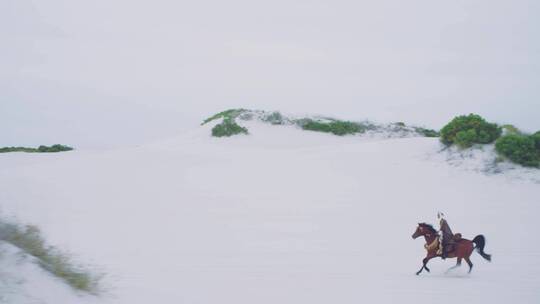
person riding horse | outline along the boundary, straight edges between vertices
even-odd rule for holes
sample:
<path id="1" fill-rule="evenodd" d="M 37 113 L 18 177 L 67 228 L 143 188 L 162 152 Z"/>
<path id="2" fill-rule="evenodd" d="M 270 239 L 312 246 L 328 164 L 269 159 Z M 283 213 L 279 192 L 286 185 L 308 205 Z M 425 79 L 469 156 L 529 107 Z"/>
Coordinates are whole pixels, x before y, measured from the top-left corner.
<path id="1" fill-rule="evenodd" d="M 440 232 L 436 230 L 433 226 L 426 223 L 419 223 L 415 231 L 412 235 L 413 240 L 422 237 L 426 240 L 424 247 L 427 252 L 426 256 L 422 261 L 422 267 L 416 273 L 418 276 L 423 270 L 430 271 L 427 264 L 430 260 L 437 257 L 446 258 L 457 258 L 457 264 L 447 271 L 447 272 L 461 265 L 462 260 L 465 260 L 469 266 L 469 273 L 471 272 L 473 265 L 470 259 L 472 252 L 477 251 L 486 261 L 491 261 L 491 255 L 484 252 L 486 240 L 482 234 L 476 236 L 471 240 L 462 238 L 460 233 L 453 234 L 443 214 L 439 212 L 438 217 L 440 228 Z"/>
<path id="2" fill-rule="evenodd" d="M 442 238 L 441 245 L 437 254 L 440 254 L 443 259 L 445 259 L 448 255 L 448 253 L 452 252 L 454 248 L 455 240 L 454 234 L 453 234 L 443 213 L 439 212 L 437 216 L 439 220 L 440 227 L 440 231 L 442 235 Z"/>

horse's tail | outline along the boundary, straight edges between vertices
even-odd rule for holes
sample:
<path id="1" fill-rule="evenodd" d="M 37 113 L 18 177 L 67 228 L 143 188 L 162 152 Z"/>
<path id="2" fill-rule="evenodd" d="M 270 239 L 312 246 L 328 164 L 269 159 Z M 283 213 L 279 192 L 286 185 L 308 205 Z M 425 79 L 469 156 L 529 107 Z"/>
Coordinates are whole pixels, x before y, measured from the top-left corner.
<path id="1" fill-rule="evenodd" d="M 475 248 L 478 253 L 485 259 L 488 261 L 491 261 L 491 255 L 484 252 L 485 242 L 485 237 L 482 235 L 478 235 L 471 241 L 475 244 Z"/>

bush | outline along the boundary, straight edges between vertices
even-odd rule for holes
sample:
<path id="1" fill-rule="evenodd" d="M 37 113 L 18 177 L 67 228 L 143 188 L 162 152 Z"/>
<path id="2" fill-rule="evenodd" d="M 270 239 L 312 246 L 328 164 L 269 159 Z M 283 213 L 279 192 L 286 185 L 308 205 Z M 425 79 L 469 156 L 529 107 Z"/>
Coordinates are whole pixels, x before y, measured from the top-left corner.
<path id="1" fill-rule="evenodd" d="M 51 146 L 50 147 L 41 145 L 37 149 L 39 153 L 40 152 L 44 153 L 44 152 L 48 153 L 61 152 L 65 151 L 69 151 L 73 150 L 73 148 L 68 146 L 57 144 Z"/>
<path id="2" fill-rule="evenodd" d="M 492 142 L 499 138 L 502 132 L 500 127 L 497 124 L 488 122 L 480 116 L 475 114 L 465 115 L 456 117 L 449 123 L 441 129 L 441 140 L 444 144 L 449 145 L 456 144 L 463 148 L 469 147 L 476 143 L 487 144 Z"/>
<path id="3" fill-rule="evenodd" d="M 266 122 L 270 123 L 274 125 L 280 125 L 284 124 L 284 119 L 280 112 L 276 112 L 278 111 L 267 114 L 261 118 L 265 122 Z"/>
<path id="4" fill-rule="evenodd" d="M 365 127 L 357 123 L 350 122 L 346 121 L 339 121 L 323 122 L 307 119 L 301 122 L 301 127 L 305 130 L 316 131 L 321 132 L 330 133 L 341 136 L 349 134 L 361 133 L 365 131 Z"/>
<path id="5" fill-rule="evenodd" d="M 22 227 L 12 223 L 0 222 L 0 239 L 9 243 L 17 247 L 26 253 L 36 258 L 40 266 L 57 277 L 63 280 L 73 288 L 95 294 L 99 293 L 99 282 L 102 276 L 93 274 L 79 267 L 74 265 L 69 256 L 61 252 L 56 248 L 47 245 L 38 228 L 34 226 L 30 226 Z"/>
<path id="6" fill-rule="evenodd" d="M 439 137 L 440 135 L 440 133 L 439 132 L 432 129 L 429 129 L 421 127 L 415 127 L 415 131 L 421 134 L 426 137 Z"/>
<path id="7" fill-rule="evenodd" d="M 536 167 L 540 166 L 540 148 L 537 148 L 535 140 L 535 135 L 529 136 L 510 134 L 502 137 L 497 140 L 495 146 L 497 152 L 512 161 L 519 164 L 526 166 Z"/>
<path id="8" fill-rule="evenodd" d="M 37 150 L 36 148 L 20 147 L 4 147 L 0 148 L 0 153 L 17 152 L 26 152 L 28 153 L 37 152 Z"/>
<path id="9" fill-rule="evenodd" d="M 33 153 L 37 152 L 42 153 L 47 153 L 60 152 L 69 151 L 73 150 L 73 148 L 68 146 L 57 144 L 51 146 L 49 146 L 51 147 L 42 145 L 37 148 L 21 147 L 6 147 L 0 148 L 0 153 L 15 152 L 22 152 Z"/>
<path id="10" fill-rule="evenodd" d="M 472 146 L 472 144 L 476 142 L 476 138 L 478 137 L 476 130 L 472 129 L 468 129 L 470 130 L 459 131 L 461 132 L 456 133 L 455 142 L 461 147 L 468 147 Z"/>
<path id="11" fill-rule="evenodd" d="M 239 134 L 248 134 L 248 130 L 245 128 L 237 124 L 233 119 L 229 118 L 225 118 L 222 123 L 218 124 L 212 128 L 212 136 L 217 137 L 228 137 Z"/>
<path id="12" fill-rule="evenodd" d="M 535 142 L 535 146 L 537 150 L 540 150 L 540 131 L 537 132 L 530 136 Z"/>
<path id="13" fill-rule="evenodd" d="M 201 124 L 202 125 L 203 125 L 209 122 L 220 118 L 227 119 L 231 119 L 233 120 L 241 114 L 248 110 L 242 109 L 230 109 L 218 113 L 204 120 Z"/>
<path id="14" fill-rule="evenodd" d="M 523 131 L 522 133 L 518 128 L 513 125 L 509 124 L 506 124 L 501 126 L 502 132 L 502 134 L 506 135 L 511 134 L 519 135 L 523 135 Z"/>

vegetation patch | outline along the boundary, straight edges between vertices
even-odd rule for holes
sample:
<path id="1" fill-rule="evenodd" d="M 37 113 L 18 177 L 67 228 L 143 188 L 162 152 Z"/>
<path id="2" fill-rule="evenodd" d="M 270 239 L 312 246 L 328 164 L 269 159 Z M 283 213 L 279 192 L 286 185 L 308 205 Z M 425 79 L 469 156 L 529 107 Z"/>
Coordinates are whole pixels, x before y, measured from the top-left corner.
<path id="1" fill-rule="evenodd" d="M 75 289 L 87 292 L 93 294 L 99 293 L 99 285 L 102 275 L 95 275 L 82 267 L 74 264 L 69 256 L 52 246 L 47 245 L 38 228 L 34 226 L 28 226 L 22 227 L 16 224 L 0 221 L 0 239 L 13 245 L 19 248 L 26 253 L 36 258 L 41 267 L 55 276 L 61 279 Z"/>
<path id="2" fill-rule="evenodd" d="M 408 126 L 403 122 L 396 122 L 391 124 L 392 129 L 396 131 L 407 131 L 411 130 L 425 137 L 438 137 L 440 136 L 439 132 L 432 129 L 429 129 L 421 127 L 412 126 Z"/>
<path id="3" fill-rule="evenodd" d="M 305 119 L 300 122 L 302 129 L 307 130 L 321 132 L 330 133 L 341 136 L 349 134 L 363 133 L 366 129 L 362 124 L 347 121 L 343 121 L 335 120 L 327 122 L 323 122 L 310 119 Z"/>
<path id="4" fill-rule="evenodd" d="M 441 140 L 444 144 L 449 145 L 456 144 L 460 147 L 465 148 L 471 147 L 474 143 L 483 144 L 491 143 L 501 136 L 502 130 L 497 124 L 488 122 L 480 116 L 475 114 L 470 114 L 456 117 L 441 129 Z"/>
<path id="5" fill-rule="evenodd" d="M 495 146 L 496 151 L 501 155 L 516 163 L 526 166 L 533 167 L 540 167 L 540 133 L 538 132 L 532 135 L 509 134 L 501 137 L 496 141 Z"/>
<path id="6" fill-rule="evenodd" d="M 540 131 L 537 132 L 532 135 L 531 134 L 531 138 L 535 141 L 535 145 L 536 149 L 540 150 Z"/>
<path id="7" fill-rule="evenodd" d="M 274 111 L 276 112 L 266 113 L 261 117 L 262 122 L 263 121 L 274 125 L 282 125 L 284 124 L 286 120 L 280 112 Z"/>
<path id="8" fill-rule="evenodd" d="M 50 146 L 46 146 L 42 145 L 37 148 L 23 147 L 6 147 L 0 148 L 0 153 L 17 152 L 38 153 L 51 153 L 69 151 L 73 150 L 74 148 L 64 145 L 57 144 Z"/>
<path id="9" fill-rule="evenodd" d="M 212 136 L 217 137 L 228 137 L 239 134 L 248 134 L 248 130 L 246 128 L 239 125 L 231 118 L 225 118 L 223 121 L 212 128 Z"/>
<path id="10" fill-rule="evenodd" d="M 511 134 L 518 135 L 523 135 L 524 133 L 516 127 L 514 125 L 508 124 L 506 124 L 501 126 L 502 132 L 502 134 L 507 135 Z"/>
<path id="11" fill-rule="evenodd" d="M 513 125 L 509 124 L 498 126 L 497 124 L 488 122 L 480 116 L 475 114 L 470 114 L 456 117 L 449 123 L 441 129 L 441 140 L 444 144 L 449 145 L 455 144 L 462 148 L 468 148 L 475 144 L 488 144 L 495 141 L 495 149 L 498 155 L 496 163 L 506 159 L 518 164 L 529 167 L 540 167 L 540 131 L 530 135 L 523 132 Z"/>
<path id="12" fill-rule="evenodd" d="M 415 131 L 420 134 L 421 134 L 426 137 L 439 137 L 440 135 L 440 133 L 438 131 L 421 127 L 414 127 Z"/>
<path id="13" fill-rule="evenodd" d="M 241 114 L 247 111 L 246 109 L 230 109 L 218 113 L 204 120 L 201 125 L 203 125 L 211 121 L 222 118 L 225 120 L 226 119 L 234 120 Z"/>
<path id="14" fill-rule="evenodd" d="M 35 148 L 23 147 L 4 147 L 0 148 L 0 153 L 17 152 L 21 152 L 32 153 L 37 152 L 39 151 Z"/>
<path id="15" fill-rule="evenodd" d="M 438 131 L 421 127 L 409 126 L 402 122 L 397 122 L 389 124 L 378 124 L 367 121 L 356 122 L 348 121 L 344 121 L 328 117 L 319 116 L 315 117 L 293 118 L 284 115 L 277 111 L 269 112 L 270 111 L 251 110 L 239 108 L 226 110 L 216 114 L 204 120 L 202 125 L 220 118 L 222 122 L 216 125 L 212 130 L 212 136 L 218 137 L 229 136 L 248 133 L 247 129 L 237 124 L 238 120 L 247 121 L 255 120 L 273 125 L 287 125 L 296 126 L 305 130 L 329 133 L 340 136 L 369 132 L 376 134 L 380 134 L 386 137 L 412 137 L 416 136 L 433 137 L 439 137 L 440 133 Z"/>

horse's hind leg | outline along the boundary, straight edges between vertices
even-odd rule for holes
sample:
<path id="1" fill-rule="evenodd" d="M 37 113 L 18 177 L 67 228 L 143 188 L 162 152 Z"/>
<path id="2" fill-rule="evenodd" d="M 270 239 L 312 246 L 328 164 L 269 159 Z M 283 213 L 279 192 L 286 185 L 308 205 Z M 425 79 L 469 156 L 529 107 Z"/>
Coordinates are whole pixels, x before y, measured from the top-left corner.
<path id="1" fill-rule="evenodd" d="M 469 265 L 469 269 L 468 273 L 471 273 L 473 266 L 472 261 L 471 263 L 470 257 L 466 257 L 464 258 L 468 265 Z"/>
<path id="2" fill-rule="evenodd" d="M 459 257 L 458 256 L 456 265 L 449 268 L 445 273 L 446 274 L 447 274 L 452 270 L 461 266 L 462 259 L 463 258 Z"/>

